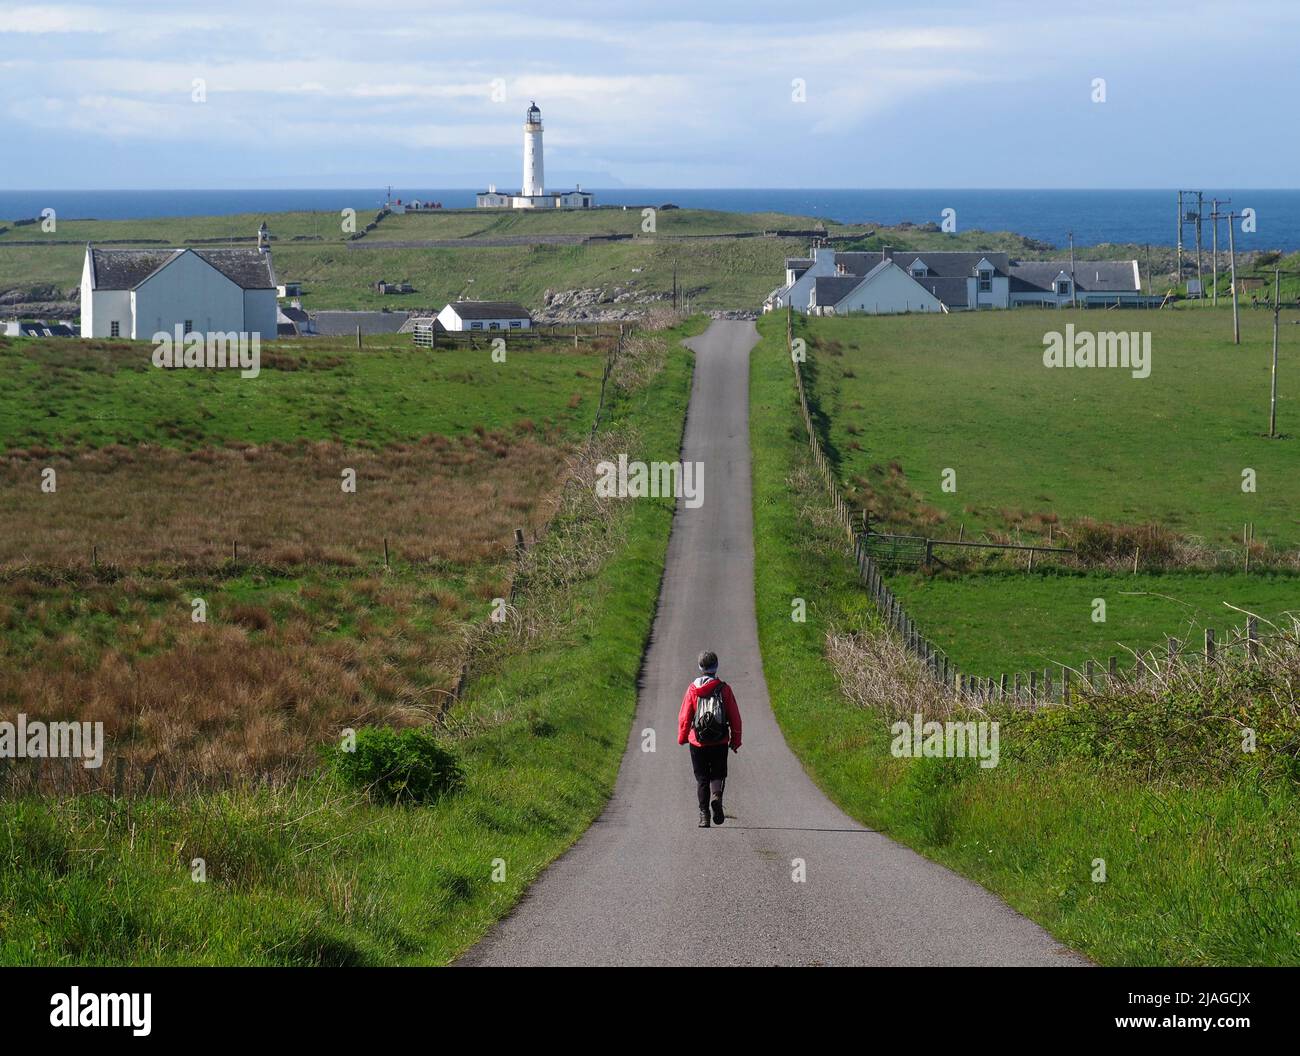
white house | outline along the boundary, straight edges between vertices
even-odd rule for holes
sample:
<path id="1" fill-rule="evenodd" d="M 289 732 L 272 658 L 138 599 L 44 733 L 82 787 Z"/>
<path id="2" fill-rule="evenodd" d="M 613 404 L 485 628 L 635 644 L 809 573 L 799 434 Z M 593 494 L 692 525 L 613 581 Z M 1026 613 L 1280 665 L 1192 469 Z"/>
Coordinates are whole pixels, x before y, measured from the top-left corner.
<path id="1" fill-rule="evenodd" d="M 883 260 L 863 276 L 840 275 L 819 277 L 815 280 L 808 308 L 810 315 L 838 315 L 854 313 L 891 314 L 910 312 L 943 312 L 948 310 L 937 296 L 923 287 L 916 279 L 891 260 Z"/>
<path id="2" fill-rule="evenodd" d="M 270 252 L 263 239 L 263 248 L 102 249 L 87 244 L 81 283 L 81 336 L 87 338 L 120 337 L 146 341 L 161 332 L 171 333 L 180 325 L 184 332 L 260 334 L 260 340 L 274 340 L 277 335 L 277 287 Z"/>
<path id="3" fill-rule="evenodd" d="M 476 193 L 476 205 L 480 208 L 509 208 L 524 209 L 553 208 L 592 208 L 595 196 L 577 186 L 573 191 L 546 192 L 544 185 L 543 127 L 540 110 L 533 101 L 526 113 L 524 129 L 522 187 L 518 192 L 501 192 L 493 183 L 488 190 Z"/>
<path id="4" fill-rule="evenodd" d="M 806 311 L 817 278 L 838 275 L 836 264 L 836 251 L 829 247 L 814 247 L 809 258 L 786 258 L 786 284 L 773 291 L 765 303 L 765 310 L 772 310 L 792 305 L 799 311 Z"/>
<path id="5" fill-rule="evenodd" d="M 936 310 L 930 304 L 936 301 L 944 311 L 1004 308 L 1034 303 L 1059 307 L 1072 303 L 1071 269 L 1067 261 L 1017 262 L 1000 252 L 912 251 L 837 251 L 827 247 L 815 247 L 810 257 L 786 259 L 786 283 L 772 292 L 764 302 L 764 312 L 791 306 L 797 311 L 814 314 L 877 313 Z M 1118 261 L 1078 261 L 1072 269 L 1080 306 L 1151 303 L 1142 293 L 1137 260 Z M 893 263 L 894 269 L 879 269 L 883 262 Z M 871 285 L 863 286 L 863 280 L 874 274 Z M 895 271 L 918 288 L 912 290 Z"/>
<path id="6" fill-rule="evenodd" d="M 1013 305 L 1035 304 L 1061 308 L 1076 302 L 1081 306 L 1118 304 L 1125 305 L 1143 304 L 1150 300 L 1142 291 L 1140 268 L 1137 259 L 1109 261 L 1078 261 L 1072 266 L 1068 260 L 1025 262 L 1014 264 L 1011 270 L 1011 301 Z"/>
<path id="7" fill-rule="evenodd" d="M 458 301 L 446 305 L 436 317 L 438 323 L 447 331 L 505 331 L 530 329 L 532 325 L 531 317 L 526 308 L 514 302 L 488 301 Z"/>

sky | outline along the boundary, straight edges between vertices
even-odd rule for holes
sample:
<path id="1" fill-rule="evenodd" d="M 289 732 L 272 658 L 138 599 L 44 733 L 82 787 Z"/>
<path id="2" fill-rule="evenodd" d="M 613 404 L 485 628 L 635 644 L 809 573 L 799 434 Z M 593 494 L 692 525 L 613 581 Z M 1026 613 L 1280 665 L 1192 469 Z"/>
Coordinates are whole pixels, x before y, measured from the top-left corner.
<path id="1" fill-rule="evenodd" d="M 1040 188 L 1296 187 L 1300 163 L 1295 111 L 1300 102 L 1300 4 L 1294 0 L 1019 2 L 695 2 L 344 2 L 340 0 L 115 0 L 90 4 L 0 2 L 0 190 L 404 186 L 518 188 L 524 110 L 535 99 L 544 114 L 547 187 Z"/>

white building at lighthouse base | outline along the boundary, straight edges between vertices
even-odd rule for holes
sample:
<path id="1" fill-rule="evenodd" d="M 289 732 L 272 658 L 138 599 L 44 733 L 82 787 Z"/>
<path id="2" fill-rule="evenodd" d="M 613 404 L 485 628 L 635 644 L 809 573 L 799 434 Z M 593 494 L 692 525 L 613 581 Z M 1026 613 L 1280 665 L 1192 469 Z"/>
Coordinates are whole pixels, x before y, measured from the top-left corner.
<path id="1" fill-rule="evenodd" d="M 485 191 L 476 192 L 476 207 L 483 208 L 545 209 L 580 209 L 593 208 L 595 195 L 578 187 L 571 191 L 546 192 L 540 195 L 525 195 L 520 192 L 498 191 L 494 184 Z"/>

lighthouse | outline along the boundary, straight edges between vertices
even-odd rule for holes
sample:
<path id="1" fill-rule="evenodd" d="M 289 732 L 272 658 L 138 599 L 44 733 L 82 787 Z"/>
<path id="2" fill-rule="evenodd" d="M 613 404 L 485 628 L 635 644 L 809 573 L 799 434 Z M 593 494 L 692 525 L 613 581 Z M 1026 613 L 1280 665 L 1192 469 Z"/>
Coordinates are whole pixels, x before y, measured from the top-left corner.
<path id="1" fill-rule="evenodd" d="M 548 209 L 588 209 L 594 207 L 594 195 L 578 186 L 573 189 L 547 192 L 544 188 L 543 129 L 540 108 L 533 101 L 525 113 L 523 155 L 522 186 L 518 192 L 498 190 L 495 184 L 476 194 L 476 206 L 481 208 Z"/>
<path id="2" fill-rule="evenodd" d="M 532 101 L 526 113 L 524 129 L 522 196 L 533 198 L 541 197 L 544 193 L 543 144 L 543 128 L 540 109 Z"/>

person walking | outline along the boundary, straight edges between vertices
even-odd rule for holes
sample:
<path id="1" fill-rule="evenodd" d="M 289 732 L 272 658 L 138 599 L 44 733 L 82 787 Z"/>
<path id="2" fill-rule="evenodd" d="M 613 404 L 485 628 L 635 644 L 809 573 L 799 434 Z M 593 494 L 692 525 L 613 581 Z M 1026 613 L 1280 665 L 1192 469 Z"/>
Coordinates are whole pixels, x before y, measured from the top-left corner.
<path id="1" fill-rule="evenodd" d="M 713 824 L 722 825 L 725 819 L 722 800 L 727 774 L 727 751 L 738 752 L 742 738 L 741 717 L 732 688 L 717 677 L 718 657 L 712 650 L 699 654 L 698 665 L 701 675 L 692 681 L 685 692 L 679 715 L 679 745 L 689 745 L 693 771 L 697 784 L 697 796 L 700 815 L 699 827 L 706 828 Z"/>

